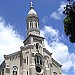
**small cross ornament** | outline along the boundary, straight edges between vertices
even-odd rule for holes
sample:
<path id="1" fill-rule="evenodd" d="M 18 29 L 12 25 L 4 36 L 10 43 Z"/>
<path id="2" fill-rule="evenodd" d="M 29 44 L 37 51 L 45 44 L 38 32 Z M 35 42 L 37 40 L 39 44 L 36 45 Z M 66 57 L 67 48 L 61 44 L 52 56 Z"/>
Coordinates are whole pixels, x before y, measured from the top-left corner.
<path id="1" fill-rule="evenodd" d="M 33 3 L 31 1 L 30 3 L 31 7 L 33 7 Z"/>

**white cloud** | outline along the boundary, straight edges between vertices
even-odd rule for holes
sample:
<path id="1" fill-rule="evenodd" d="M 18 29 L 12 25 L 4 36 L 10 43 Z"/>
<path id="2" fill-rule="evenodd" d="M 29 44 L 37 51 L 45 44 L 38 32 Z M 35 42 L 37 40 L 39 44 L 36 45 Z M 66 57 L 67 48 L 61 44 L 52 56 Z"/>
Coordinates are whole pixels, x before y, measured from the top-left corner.
<path id="1" fill-rule="evenodd" d="M 59 8 L 51 14 L 50 13 L 51 18 L 53 18 L 57 20 L 60 20 L 61 18 L 62 13 L 63 14 L 64 7 L 65 7 L 67 3 L 63 2 L 61 2 L 61 4 Z"/>
<path id="2" fill-rule="evenodd" d="M 49 17 L 48 16 L 44 16 L 42 20 L 43 23 L 46 23 L 49 19 Z"/>
<path id="3" fill-rule="evenodd" d="M 59 31 L 55 29 L 54 29 L 50 26 L 44 26 L 43 30 L 42 28 L 41 31 L 41 36 L 45 37 L 45 46 L 47 49 L 48 50 L 52 53 L 53 53 L 52 56 L 54 58 L 58 61 L 59 61 L 59 64 L 60 62 L 63 66 L 62 67 L 63 71 L 65 74 L 68 73 L 68 72 L 72 67 L 74 70 L 75 66 L 75 54 L 73 53 L 69 53 L 69 50 L 67 45 L 65 45 L 62 41 L 61 43 L 61 39 L 63 39 L 61 35 L 60 37 Z"/>
<path id="4" fill-rule="evenodd" d="M 13 26 L 9 24 L 8 25 L 2 17 L 0 17 L 0 63 L 1 63 L 3 59 L 3 55 L 5 54 L 9 54 L 20 50 L 20 46 L 24 44 L 23 43 L 22 44 L 23 40 L 19 34 L 18 35 L 17 31 L 15 31 Z"/>

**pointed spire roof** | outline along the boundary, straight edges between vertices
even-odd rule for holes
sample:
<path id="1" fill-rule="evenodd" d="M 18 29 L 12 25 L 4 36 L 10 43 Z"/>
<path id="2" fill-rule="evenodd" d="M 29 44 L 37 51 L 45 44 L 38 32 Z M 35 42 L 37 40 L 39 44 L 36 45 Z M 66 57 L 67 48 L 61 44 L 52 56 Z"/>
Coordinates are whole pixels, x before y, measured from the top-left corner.
<path id="1" fill-rule="evenodd" d="M 33 7 L 33 3 L 31 1 L 30 4 L 30 12 L 29 10 L 28 15 L 33 15 L 31 14 L 37 15 L 37 14 Z"/>

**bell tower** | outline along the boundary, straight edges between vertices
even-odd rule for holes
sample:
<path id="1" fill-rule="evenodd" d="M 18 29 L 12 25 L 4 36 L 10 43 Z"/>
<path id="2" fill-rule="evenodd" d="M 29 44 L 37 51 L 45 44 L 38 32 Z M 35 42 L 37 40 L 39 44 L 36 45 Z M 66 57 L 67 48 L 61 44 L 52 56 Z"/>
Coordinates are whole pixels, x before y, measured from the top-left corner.
<path id="1" fill-rule="evenodd" d="M 40 33 L 39 26 L 39 21 L 38 16 L 35 10 L 34 9 L 32 1 L 30 4 L 30 9 L 27 16 L 26 20 L 27 26 L 27 36 L 31 34 L 34 35 L 38 35 L 39 37 Z"/>

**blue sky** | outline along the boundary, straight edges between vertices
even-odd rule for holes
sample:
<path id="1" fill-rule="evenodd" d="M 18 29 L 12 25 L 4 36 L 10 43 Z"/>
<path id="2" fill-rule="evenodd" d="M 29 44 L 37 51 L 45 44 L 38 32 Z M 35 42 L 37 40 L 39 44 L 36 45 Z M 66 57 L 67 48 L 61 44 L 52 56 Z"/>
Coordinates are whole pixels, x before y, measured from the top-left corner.
<path id="1" fill-rule="evenodd" d="M 63 75 L 75 75 L 74 73 L 75 69 L 75 44 L 70 43 L 69 39 L 65 36 L 64 31 L 64 29 L 63 20 L 65 16 L 62 14 L 63 8 L 66 4 L 67 2 L 66 0 L 0 0 L 0 35 L 1 37 L 0 42 L 1 40 L 0 47 L 1 56 L 2 58 L 4 54 L 7 54 L 20 50 L 19 47 L 24 44 L 22 44 L 23 41 L 26 37 L 26 18 L 27 14 L 30 9 L 30 2 L 32 1 L 33 3 L 34 8 L 38 15 L 39 19 L 39 24 L 41 33 L 41 37 L 42 36 L 46 38 L 45 40 L 45 44 L 48 50 L 54 54 L 53 57 L 57 60 L 62 64 L 63 64 Z M 2 62 L 3 58 L 2 59 L 1 57 L 0 62 Z M 18 46 L 15 44 L 13 43 L 17 43 L 18 45 Z M 8 48 L 9 45 L 9 50 Z"/>

